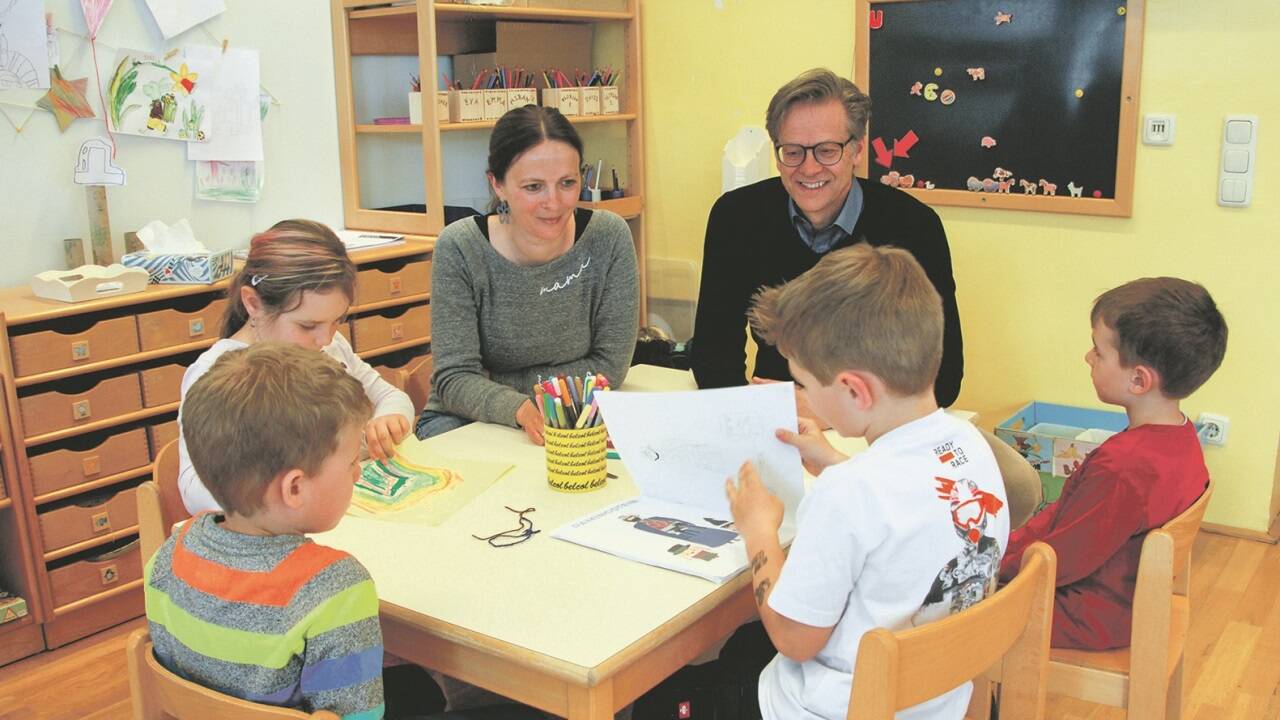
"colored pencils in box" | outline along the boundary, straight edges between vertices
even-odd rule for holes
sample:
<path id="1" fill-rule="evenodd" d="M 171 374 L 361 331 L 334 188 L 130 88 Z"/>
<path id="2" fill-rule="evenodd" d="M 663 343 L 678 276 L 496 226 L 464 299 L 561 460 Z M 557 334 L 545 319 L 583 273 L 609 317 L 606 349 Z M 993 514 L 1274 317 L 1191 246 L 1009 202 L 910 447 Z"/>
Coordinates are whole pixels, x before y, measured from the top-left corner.
<path id="1" fill-rule="evenodd" d="M 598 405 L 597 393 L 608 390 L 608 380 L 602 375 L 590 373 L 581 376 L 570 376 L 562 374 L 544 379 L 540 377 L 533 387 L 533 399 L 544 421 L 548 426 L 560 429 L 582 429 L 602 425 L 602 420 Z"/>

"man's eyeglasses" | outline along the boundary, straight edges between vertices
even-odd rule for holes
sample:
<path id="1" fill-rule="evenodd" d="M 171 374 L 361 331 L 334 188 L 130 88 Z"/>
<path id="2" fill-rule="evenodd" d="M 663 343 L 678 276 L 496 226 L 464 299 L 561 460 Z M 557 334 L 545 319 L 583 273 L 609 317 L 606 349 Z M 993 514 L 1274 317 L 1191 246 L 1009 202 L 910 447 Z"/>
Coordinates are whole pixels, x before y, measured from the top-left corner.
<path id="1" fill-rule="evenodd" d="M 499 548 L 508 547 L 519 544 L 531 538 L 533 534 L 539 533 L 541 531 L 534 529 L 532 521 L 525 514 L 534 512 L 536 508 L 530 507 L 520 511 L 508 506 L 504 506 L 508 510 L 517 514 L 519 523 L 517 528 L 500 532 L 486 537 L 472 534 L 473 538 L 488 542 L 491 546 Z"/>
<path id="2" fill-rule="evenodd" d="M 812 152 L 814 158 L 820 165 L 831 166 L 836 164 L 843 158 L 844 148 L 855 139 L 852 136 L 844 142 L 826 141 L 813 145 L 787 144 L 775 145 L 775 153 L 777 161 L 782 165 L 788 167 L 797 167 L 803 164 L 807 153 Z"/>

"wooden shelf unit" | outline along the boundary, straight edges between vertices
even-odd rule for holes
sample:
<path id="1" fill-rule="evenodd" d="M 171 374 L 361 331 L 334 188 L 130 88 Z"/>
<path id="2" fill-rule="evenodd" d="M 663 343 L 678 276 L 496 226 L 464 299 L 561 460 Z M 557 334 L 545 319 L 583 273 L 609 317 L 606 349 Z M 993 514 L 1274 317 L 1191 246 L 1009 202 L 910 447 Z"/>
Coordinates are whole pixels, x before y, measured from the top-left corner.
<path id="1" fill-rule="evenodd" d="M 575 126 L 619 126 L 625 134 L 626 215 L 635 242 L 639 273 L 641 318 L 647 318 L 647 270 L 643 199 L 645 189 L 643 107 L 640 48 L 641 28 L 641 0 L 625 0 L 625 10 L 580 10 L 532 7 L 497 7 L 415 0 L 386 8 L 384 0 L 330 0 L 345 221 L 350 228 L 437 236 L 444 226 L 444 189 L 460 179 L 443 176 L 444 139 L 462 133 L 488 132 L 496 121 L 453 123 L 437 117 L 436 104 L 431 96 L 440 75 L 437 54 L 453 54 L 461 38 L 479 27 L 505 21 L 621 26 L 621 48 L 615 52 L 622 57 L 621 114 L 570 117 Z M 430 80 L 423 104 L 421 125 L 372 125 L 357 106 L 358 72 L 352 60 L 361 56 L 415 56 L 418 76 Z M 420 143 L 423 197 L 385 202 L 372 198 L 376 193 L 362 184 L 361 173 L 373 173 L 378 166 L 367 143 L 394 143 L 398 156 L 409 151 L 400 145 L 415 141 Z M 377 208 L 377 204 L 390 207 L 425 206 L 425 212 Z M 411 168 L 398 168 L 397 178 L 416 175 Z"/>
<path id="2" fill-rule="evenodd" d="M 137 537 L 137 524 L 130 522 L 66 546 L 46 551 L 41 533 L 42 516 L 94 491 L 110 487 L 129 489 L 151 477 L 150 457 L 138 458 L 103 475 L 91 475 L 86 467 L 83 481 L 36 494 L 30 457 L 50 451 L 75 448 L 77 453 L 91 453 L 109 438 L 172 421 L 180 403 L 165 402 L 55 430 L 27 434 L 18 398 L 81 387 L 85 378 L 113 378 L 163 364 L 167 357 L 184 364 L 216 342 L 219 328 L 200 340 L 17 377 L 12 337 L 53 330 L 60 335 L 81 334 L 101 321 L 178 309 L 189 313 L 188 303 L 200 304 L 201 297 L 213 300 L 226 293 L 230 280 L 208 285 L 153 285 L 141 293 L 69 304 L 35 298 L 26 286 L 0 290 L 0 416 L 0 465 L 4 480 L 0 503 L 0 584 L 27 599 L 30 616 L 0 626 L 0 665 L 48 647 L 57 647 L 102 629 L 143 614 L 141 580 L 104 585 L 102 591 L 55 607 L 49 570 L 91 558 L 94 550 Z M 404 242 L 357 251 L 351 255 L 360 272 L 395 277 L 408 262 L 424 265 L 428 274 L 434 239 L 409 235 Z M 373 301 L 352 305 L 351 316 L 366 316 L 429 303 L 430 292 L 412 291 L 406 274 L 403 295 L 398 295 L 400 283 L 387 280 Z M 429 350 L 430 328 L 408 327 L 404 333 L 417 339 L 357 352 L 363 357 L 378 357 L 397 352 L 425 355 Z M 30 651 L 18 652 L 31 644 L 33 636 L 40 642 Z M 415 282 L 428 282 L 417 275 Z"/>

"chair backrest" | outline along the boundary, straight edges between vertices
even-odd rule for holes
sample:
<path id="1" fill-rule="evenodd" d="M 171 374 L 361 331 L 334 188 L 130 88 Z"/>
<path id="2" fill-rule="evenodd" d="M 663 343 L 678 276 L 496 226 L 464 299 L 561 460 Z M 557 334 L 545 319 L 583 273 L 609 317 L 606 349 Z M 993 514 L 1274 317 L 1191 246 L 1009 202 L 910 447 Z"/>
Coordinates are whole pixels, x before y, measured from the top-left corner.
<path id="1" fill-rule="evenodd" d="M 409 396 L 417 412 L 421 413 L 429 398 L 432 385 L 433 363 L 433 355 L 428 355 L 405 366 L 402 370 L 404 374 L 404 390 Z"/>
<path id="2" fill-rule="evenodd" d="M 310 714 L 302 711 L 259 704 L 228 696 L 184 679 L 168 671 L 156 660 L 149 634 L 145 629 L 137 629 L 130 635 L 127 645 L 127 659 L 134 720 L 217 718 L 224 720 L 296 720 L 310 718 L 317 720 L 339 720 L 339 716 L 331 711 L 318 711 Z"/>
<path id="3" fill-rule="evenodd" d="M 880 627 L 865 634 L 860 641 L 848 714 L 850 720 L 890 720 L 897 711 L 931 699 L 987 672 L 997 675 L 1002 682 L 1001 709 L 1005 717 L 1033 720 L 1043 718 L 1056 560 L 1053 550 L 1045 543 L 1034 543 L 1025 551 L 1020 572 L 1008 585 L 967 610 L 923 626 L 894 633 Z"/>
<path id="4" fill-rule="evenodd" d="M 137 500 L 142 558 L 145 563 L 168 537 L 174 524 L 190 516 L 183 503 L 178 485 L 179 467 L 178 441 L 174 440 L 164 446 L 153 461 L 152 480 L 142 483 L 137 490 Z"/>
<path id="5" fill-rule="evenodd" d="M 993 434 L 979 427 L 982 435 L 992 450 L 1005 485 L 1009 508 L 1010 530 L 1018 528 L 1031 518 L 1043 500 L 1043 486 L 1039 473 L 1019 452 Z"/>

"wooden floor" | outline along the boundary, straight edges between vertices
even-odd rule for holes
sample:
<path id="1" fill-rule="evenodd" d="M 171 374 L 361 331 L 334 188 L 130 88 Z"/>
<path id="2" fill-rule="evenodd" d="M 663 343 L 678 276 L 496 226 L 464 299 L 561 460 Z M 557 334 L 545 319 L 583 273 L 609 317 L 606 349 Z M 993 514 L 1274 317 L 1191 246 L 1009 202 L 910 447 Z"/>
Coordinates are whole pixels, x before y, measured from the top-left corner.
<path id="1" fill-rule="evenodd" d="M 1280 546 L 1201 533 L 1194 549 L 1192 583 L 1193 620 L 1187 647 L 1187 683 L 1185 719 L 1191 720 L 1280 720 Z M 130 717 L 124 645 L 127 634 L 144 623 L 139 620 L 106 631 L 53 652 L 49 652 L 0 668 L 0 720 L 44 718 L 52 720 L 100 720 Z M 1123 711 L 1050 696 L 1046 717 L 1056 720 L 1121 720 Z"/>

